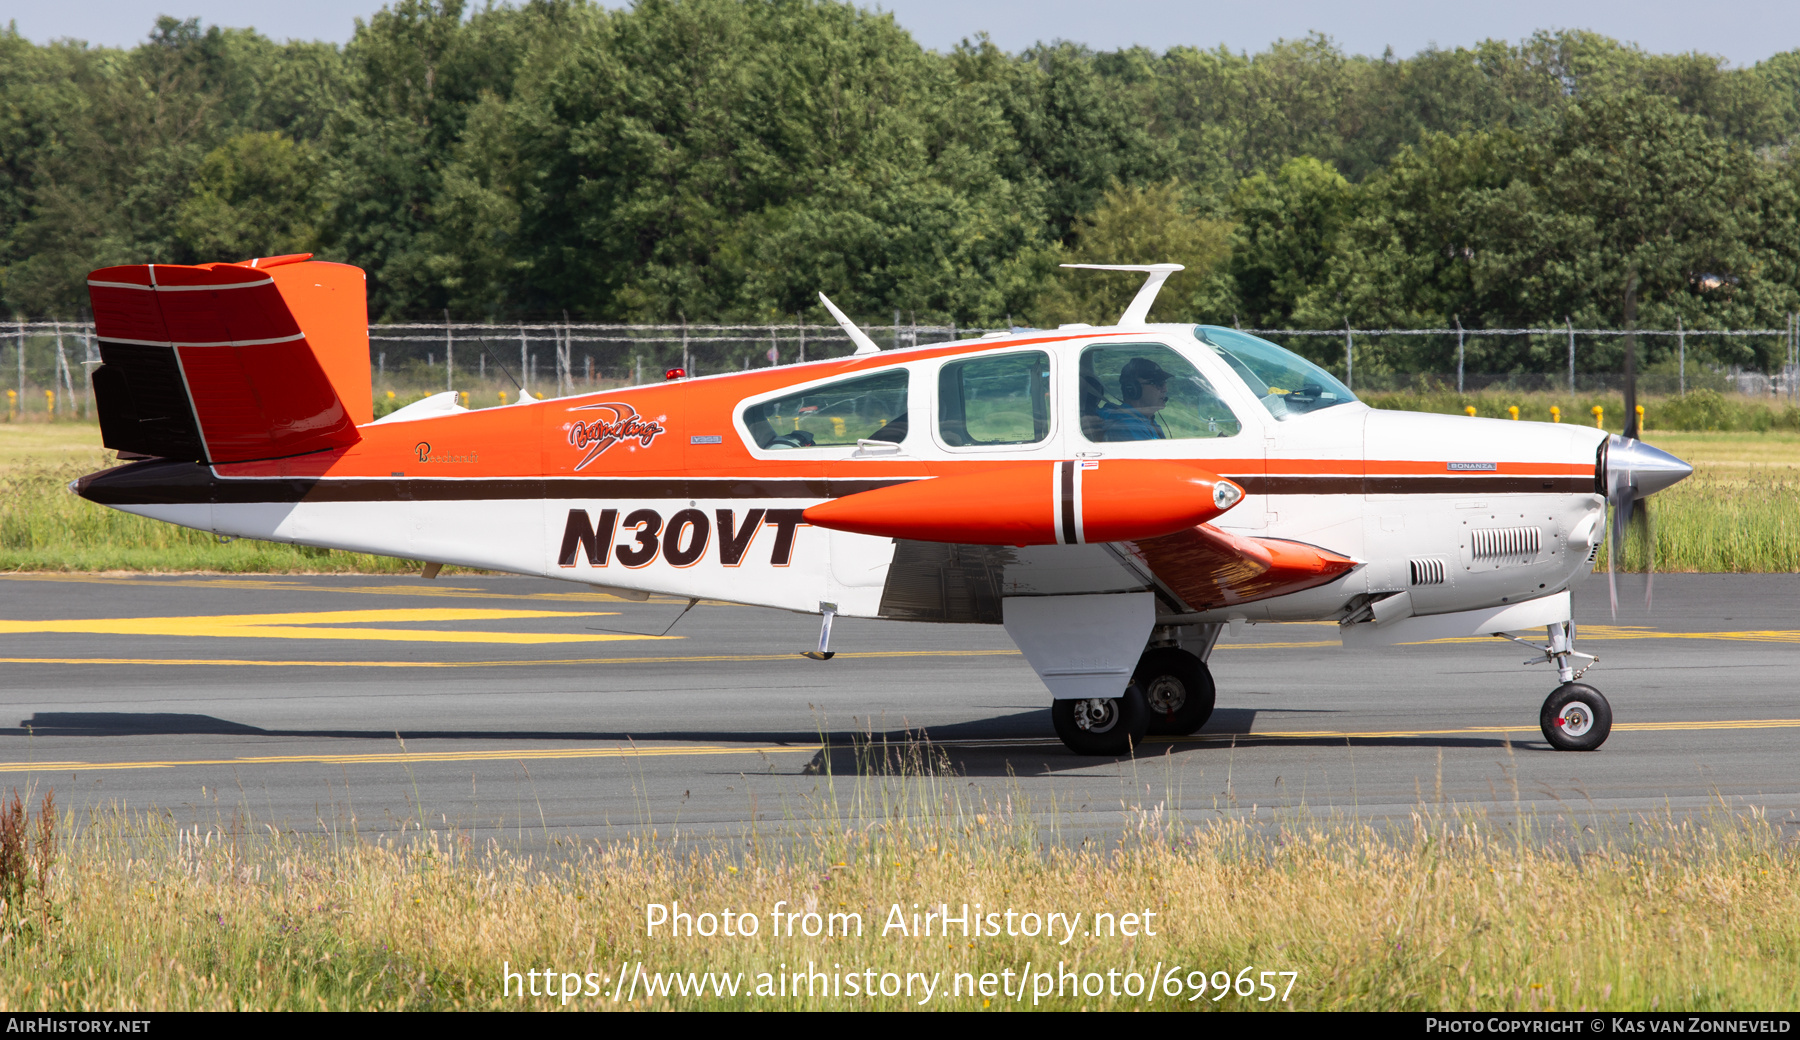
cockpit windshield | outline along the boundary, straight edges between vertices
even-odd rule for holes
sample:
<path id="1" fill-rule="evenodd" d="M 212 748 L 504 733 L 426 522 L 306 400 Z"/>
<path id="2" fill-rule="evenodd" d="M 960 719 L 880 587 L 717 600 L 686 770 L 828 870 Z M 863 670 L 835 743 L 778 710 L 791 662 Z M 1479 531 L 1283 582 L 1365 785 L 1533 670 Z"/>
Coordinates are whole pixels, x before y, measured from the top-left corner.
<path id="1" fill-rule="evenodd" d="M 1208 347 L 1236 373 L 1274 418 L 1283 420 L 1356 400 L 1352 392 L 1322 368 L 1275 344 L 1233 329 L 1214 326 L 1199 326 L 1193 331 L 1197 341 Z"/>

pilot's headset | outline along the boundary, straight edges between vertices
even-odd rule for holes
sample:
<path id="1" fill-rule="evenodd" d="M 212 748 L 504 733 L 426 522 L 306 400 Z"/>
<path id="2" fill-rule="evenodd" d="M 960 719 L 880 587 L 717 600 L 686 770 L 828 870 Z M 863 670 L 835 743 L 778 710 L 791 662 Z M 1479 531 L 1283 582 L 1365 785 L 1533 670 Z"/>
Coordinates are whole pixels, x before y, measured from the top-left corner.
<path id="1" fill-rule="evenodd" d="M 1141 399 L 1143 382 L 1150 382 L 1165 386 L 1170 375 L 1154 362 L 1142 357 L 1134 357 L 1128 361 L 1121 371 L 1119 381 L 1121 396 L 1125 404 L 1132 405 Z"/>

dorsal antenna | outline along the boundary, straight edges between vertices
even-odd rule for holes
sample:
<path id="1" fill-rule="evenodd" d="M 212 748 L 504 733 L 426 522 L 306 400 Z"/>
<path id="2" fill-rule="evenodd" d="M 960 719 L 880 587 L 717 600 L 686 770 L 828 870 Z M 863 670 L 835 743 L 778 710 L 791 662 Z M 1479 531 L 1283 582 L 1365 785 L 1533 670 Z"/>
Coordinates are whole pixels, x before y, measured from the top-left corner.
<path id="1" fill-rule="evenodd" d="M 1116 271 L 1135 271 L 1146 272 L 1148 277 L 1117 323 L 1118 326 L 1133 326 L 1145 324 L 1149 312 L 1162 286 L 1169 276 L 1184 269 L 1183 264 L 1167 263 L 1140 265 L 1076 264 L 1061 264 L 1063 268 L 1071 268 Z"/>
<path id="2" fill-rule="evenodd" d="M 858 327 L 820 291 L 819 297 L 824 306 L 840 325 L 856 347 L 854 354 L 859 355 L 878 352 L 880 348 L 871 338 Z"/>

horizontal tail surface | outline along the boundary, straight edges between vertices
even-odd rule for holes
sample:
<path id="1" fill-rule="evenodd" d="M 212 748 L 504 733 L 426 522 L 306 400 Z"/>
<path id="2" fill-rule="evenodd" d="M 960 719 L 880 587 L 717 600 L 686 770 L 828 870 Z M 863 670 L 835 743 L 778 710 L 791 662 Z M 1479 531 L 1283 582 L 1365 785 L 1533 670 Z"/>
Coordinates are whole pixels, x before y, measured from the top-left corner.
<path id="1" fill-rule="evenodd" d="M 284 457 L 351 445 L 361 439 L 355 426 L 370 415 L 365 297 L 361 271 L 344 265 L 307 263 L 299 256 L 262 268 L 239 264 L 122 266 L 93 271 L 88 281 L 103 364 L 93 374 L 94 391 L 105 446 L 119 451 L 171 459 L 218 463 Z"/>

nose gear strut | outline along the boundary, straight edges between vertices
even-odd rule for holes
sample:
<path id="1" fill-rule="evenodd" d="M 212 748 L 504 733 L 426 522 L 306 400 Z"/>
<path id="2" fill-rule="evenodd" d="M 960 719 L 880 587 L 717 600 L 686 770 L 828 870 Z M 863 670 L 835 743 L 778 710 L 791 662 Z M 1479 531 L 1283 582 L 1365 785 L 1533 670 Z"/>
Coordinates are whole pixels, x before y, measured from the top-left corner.
<path id="1" fill-rule="evenodd" d="M 1573 620 L 1547 626 L 1549 645 L 1539 645 L 1506 633 L 1496 633 L 1505 638 L 1538 651 L 1544 656 L 1527 660 L 1523 663 L 1527 665 L 1550 663 L 1555 665 L 1560 683 L 1576 682 L 1600 659 L 1596 656 L 1574 651 L 1575 627 Z M 1588 663 L 1578 671 L 1573 669 L 1569 659 L 1576 657 L 1586 659 Z"/>
<path id="2" fill-rule="evenodd" d="M 1539 645 L 1506 633 L 1496 634 L 1539 652 L 1543 656 L 1525 660 L 1526 665 L 1549 663 L 1556 668 L 1560 685 L 1549 696 L 1540 710 L 1540 727 L 1547 741 L 1557 750 L 1584 751 L 1597 749 L 1609 735 L 1612 719 L 1610 706 L 1598 690 L 1580 683 L 1581 677 L 1600 659 L 1596 656 L 1574 650 L 1575 626 L 1571 620 L 1547 626 L 1548 644 Z M 1578 671 L 1573 666 L 1572 658 L 1581 658 L 1587 661 Z"/>

